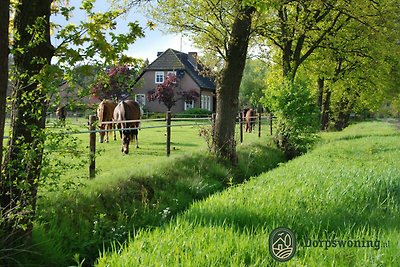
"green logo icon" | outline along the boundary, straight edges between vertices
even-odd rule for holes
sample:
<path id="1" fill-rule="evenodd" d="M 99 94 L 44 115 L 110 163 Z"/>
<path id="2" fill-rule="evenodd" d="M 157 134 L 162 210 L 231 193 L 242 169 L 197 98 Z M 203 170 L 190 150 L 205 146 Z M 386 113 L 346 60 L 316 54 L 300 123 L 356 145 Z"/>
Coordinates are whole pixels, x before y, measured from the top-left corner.
<path id="1" fill-rule="evenodd" d="M 271 233 L 269 237 L 269 248 L 271 256 L 277 261 L 284 262 L 289 260 L 294 257 L 296 250 L 296 239 L 294 233 L 290 229 L 282 227 L 274 229 Z"/>

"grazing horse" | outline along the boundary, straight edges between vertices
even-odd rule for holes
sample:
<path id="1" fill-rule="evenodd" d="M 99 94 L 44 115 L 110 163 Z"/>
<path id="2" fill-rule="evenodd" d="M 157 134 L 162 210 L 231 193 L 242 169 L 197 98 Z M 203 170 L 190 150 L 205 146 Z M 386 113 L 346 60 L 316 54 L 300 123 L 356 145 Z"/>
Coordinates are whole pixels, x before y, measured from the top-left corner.
<path id="1" fill-rule="evenodd" d="M 61 125 L 65 126 L 65 120 L 67 115 L 66 108 L 65 106 L 58 106 L 56 110 L 56 116 Z"/>
<path id="2" fill-rule="evenodd" d="M 139 148 L 138 141 L 138 129 L 125 129 L 128 128 L 138 128 L 140 123 L 139 121 L 141 116 L 141 110 L 139 105 L 137 102 L 130 100 L 126 100 L 119 103 L 114 110 L 114 114 L 113 119 L 116 124 L 118 129 L 123 129 L 120 132 L 120 136 L 122 140 L 122 150 L 120 150 L 126 154 L 130 153 L 129 152 L 129 143 L 134 140 L 136 140 L 136 147 Z M 139 120 L 135 122 L 123 122 L 125 121 L 129 121 L 132 120 Z"/>
<path id="3" fill-rule="evenodd" d="M 255 122 L 255 118 L 256 114 L 255 110 L 251 109 L 249 109 L 246 111 L 245 118 L 245 128 L 246 132 L 247 132 L 251 133 L 253 129 Z"/>
<path id="4" fill-rule="evenodd" d="M 106 130 L 110 130 L 115 128 L 113 123 L 101 124 L 104 122 L 112 122 L 113 118 L 113 113 L 116 106 L 116 105 L 113 101 L 107 100 L 103 100 L 99 105 L 97 111 L 97 115 L 99 123 L 99 127 L 101 130 Z M 108 131 L 102 132 L 104 131 L 99 132 L 99 142 L 102 143 L 104 141 L 108 143 L 109 141 L 108 137 L 109 133 Z M 116 140 L 116 134 L 114 131 L 114 140 Z"/>

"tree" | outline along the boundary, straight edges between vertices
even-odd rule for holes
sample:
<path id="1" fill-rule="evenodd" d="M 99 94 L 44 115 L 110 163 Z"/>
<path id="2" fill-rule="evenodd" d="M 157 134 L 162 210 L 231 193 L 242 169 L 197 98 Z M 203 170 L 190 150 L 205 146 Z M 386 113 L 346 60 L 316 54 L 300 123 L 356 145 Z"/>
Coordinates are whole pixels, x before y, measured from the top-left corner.
<path id="1" fill-rule="evenodd" d="M 42 130 L 44 129 L 46 109 L 45 105 L 46 99 L 44 88 L 40 85 L 39 75 L 49 63 L 54 51 L 50 43 L 50 7 L 51 1 L 21 1 L 17 7 L 14 22 L 15 33 L 14 48 L 14 58 L 16 70 L 18 77 L 17 86 L 14 91 L 12 130 L 9 147 L 5 158 L 2 175 L 2 193 L 1 202 L 2 212 L 10 215 L 5 219 L 5 228 L 10 235 L 7 241 L 11 243 L 10 248 L 14 242 L 20 242 L 26 234 L 29 238 L 32 228 L 32 220 L 36 204 L 37 180 L 40 174 L 44 139 Z"/>
<path id="2" fill-rule="evenodd" d="M 230 160 L 233 165 L 237 165 L 236 144 L 234 137 L 235 133 L 236 117 L 239 106 L 238 100 L 240 84 L 241 82 L 246 60 L 249 41 L 251 33 L 251 28 L 252 16 L 255 11 L 254 7 L 243 6 L 240 1 L 237 13 L 232 25 L 230 40 L 228 41 L 225 62 L 217 88 L 217 113 L 214 128 L 213 149 L 214 153 L 219 154 Z"/>
<path id="3" fill-rule="evenodd" d="M 393 2 L 389 0 L 382 4 L 375 1 L 296 1 L 269 1 L 270 5 L 265 5 L 262 20 L 265 24 L 258 24 L 257 32 L 268 39 L 273 51 L 274 58 L 281 70 L 283 81 L 286 86 L 295 87 L 297 73 L 307 61 L 329 43 L 343 42 L 345 50 L 352 51 L 352 39 L 356 38 L 358 27 L 380 28 L 377 22 L 384 14 L 389 2 Z M 338 121 L 345 121 L 355 104 L 355 99 L 359 98 L 358 91 L 354 86 L 345 90 L 338 104 L 346 113 L 338 113 Z M 326 111 L 330 103 L 330 91 L 326 92 L 326 98 L 324 98 L 324 87 L 328 77 L 318 76 L 319 94 L 318 100 L 322 110 L 322 119 L 326 120 Z M 285 123 L 290 123 L 291 117 L 277 118 L 283 123 L 278 123 L 279 127 L 276 132 L 282 138 L 291 138 L 292 134 L 284 134 L 290 131 L 295 132 L 301 130 L 286 126 Z M 340 62 L 351 54 L 333 51 L 338 61 L 331 61 L 332 65 L 343 69 L 344 64 Z M 291 143 L 291 140 L 285 140 L 277 145 Z M 354 49 L 353 54 L 364 52 L 359 49 Z M 357 83 L 366 85 L 360 79 Z M 279 86 L 274 86 L 279 90 L 284 89 Z M 275 87 L 268 84 L 269 89 Z M 346 97 L 351 94 L 351 98 Z"/>
<path id="4" fill-rule="evenodd" d="M 57 86 L 61 80 L 70 78 L 68 70 L 87 57 L 91 58 L 95 56 L 106 65 L 122 57 L 122 52 L 127 48 L 127 44 L 134 41 L 138 36 L 142 36 L 142 30 L 136 23 L 130 23 L 130 33 L 118 35 L 111 34 L 109 39 L 102 31 L 115 27 L 114 19 L 122 14 L 123 10 L 110 10 L 104 13 L 96 13 L 92 11 L 94 7 L 92 0 L 82 1 L 82 9 L 88 13 L 88 22 L 83 22 L 78 26 L 71 24 L 57 34 L 57 38 L 64 38 L 59 47 L 54 48 L 50 41 L 50 14 L 53 9 L 68 17 L 73 8 L 63 7 L 59 9 L 52 7 L 53 0 L 21 0 L 17 2 L 14 20 L 14 28 L 12 52 L 14 56 L 16 77 L 12 103 L 12 118 L 10 139 L 1 172 L 0 199 L 2 216 L 6 215 L 0 223 L 0 232 L 7 234 L 5 242 L 5 250 L 10 250 L 16 245 L 29 242 L 31 236 L 36 207 L 36 196 L 41 177 L 44 143 L 46 136 L 44 132 L 46 113 L 49 101 L 50 90 L 56 90 Z M 51 66 L 51 60 L 53 56 L 57 56 L 58 62 L 57 66 Z"/>
<path id="5" fill-rule="evenodd" d="M 248 59 L 245 68 L 242 81 L 241 83 L 239 96 L 240 102 L 240 106 L 245 107 L 253 107 L 257 108 L 263 105 L 261 101 L 264 95 L 264 91 L 266 86 L 265 80 L 267 75 L 268 69 L 268 63 L 258 59 Z"/>
<path id="6" fill-rule="evenodd" d="M 390 81 L 393 77 L 392 69 L 398 56 L 396 41 L 393 37 L 398 30 L 393 23 L 397 20 L 393 17 L 399 14 L 394 3 L 387 1 L 379 4 L 377 13 L 368 12 L 369 16 L 362 16 L 358 13 L 353 16 L 361 17 L 363 21 L 352 19 L 341 31 L 336 33 L 334 38 L 328 38 L 322 42 L 320 48 L 311 58 L 311 64 L 307 64 L 307 69 L 313 69 L 319 78 L 318 94 L 319 104 L 321 108 L 321 129 L 326 130 L 331 123 L 337 130 L 341 130 L 348 125 L 350 114 L 357 111 L 375 111 L 390 94 L 392 86 Z M 374 40 L 373 44 L 370 40 Z"/>
<path id="7" fill-rule="evenodd" d="M 166 107 L 169 112 L 179 99 L 175 96 L 175 92 L 178 87 L 179 79 L 173 74 L 168 74 L 163 83 L 158 85 L 155 89 L 148 92 L 147 97 L 148 101 L 154 101 L 158 100 L 161 104 L 162 102 Z M 190 90 L 188 91 L 176 91 L 176 95 L 180 95 L 182 99 L 187 100 L 194 100 L 200 96 L 195 90 Z"/>
<path id="8" fill-rule="evenodd" d="M 210 1 L 198 0 L 194 1 L 180 0 L 178 1 L 164 1 L 157 4 L 152 13 L 155 18 L 168 25 L 171 31 L 180 32 L 184 31 L 190 35 L 198 46 L 222 59 L 223 63 L 222 68 L 218 73 L 217 86 L 217 105 L 215 126 L 214 130 L 212 151 L 221 157 L 229 159 L 233 165 L 237 163 L 235 132 L 236 117 L 239 107 L 239 90 L 245 64 L 250 37 L 252 33 L 252 19 L 256 9 L 245 1 L 238 0 L 224 1 Z M 179 5 L 179 9 L 175 8 Z"/>
<path id="9" fill-rule="evenodd" d="M 128 67 L 127 65 L 113 67 L 105 71 L 105 76 L 98 77 L 98 82 L 93 85 L 92 90 L 92 94 L 98 98 L 102 99 L 121 100 L 127 97 L 132 91 L 132 86 L 135 82 L 136 77 L 138 76 L 139 72 L 142 67 L 137 61 L 136 66 L 132 67 Z"/>
<path id="10" fill-rule="evenodd" d="M 277 49 L 275 54 L 279 59 L 282 70 L 282 75 L 288 79 L 293 81 L 299 68 L 321 45 L 325 40 L 334 38 L 336 34 L 344 29 L 353 20 L 364 20 L 375 9 L 374 0 L 368 6 L 362 1 L 336 1 L 304 1 L 296 0 L 294 1 L 271 1 L 269 7 L 264 13 L 263 20 L 265 24 L 260 24 L 256 30 L 261 35 L 265 37 L 270 41 L 270 45 Z"/>
<path id="11" fill-rule="evenodd" d="M 176 89 L 178 80 L 175 74 L 168 74 L 163 83 L 158 85 L 157 86 L 154 90 L 149 91 L 147 95 L 147 99 L 150 101 L 154 101 L 158 100 L 159 102 L 164 104 L 169 112 L 171 109 L 175 104 L 177 100 L 175 97 L 175 94 L 174 89 Z"/>
<path id="12" fill-rule="evenodd" d="M 8 45 L 9 35 L 9 11 L 10 1 L 8 0 L 4 0 L 0 7 L 0 40 L 3 40 L 0 43 L 0 170 L 2 169 L 3 149 L 4 126 L 5 122 L 6 98 L 8 86 L 8 63 L 9 49 Z"/>

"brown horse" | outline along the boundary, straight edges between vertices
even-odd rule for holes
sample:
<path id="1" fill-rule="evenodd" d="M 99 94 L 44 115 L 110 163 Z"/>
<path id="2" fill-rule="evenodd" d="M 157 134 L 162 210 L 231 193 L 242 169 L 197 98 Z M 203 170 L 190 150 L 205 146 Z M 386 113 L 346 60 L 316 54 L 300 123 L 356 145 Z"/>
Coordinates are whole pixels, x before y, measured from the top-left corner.
<path id="1" fill-rule="evenodd" d="M 248 109 L 245 115 L 245 128 L 246 132 L 247 132 L 251 133 L 253 129 L 255 123 L 256 117 L 255 119 L 256 113 L 253 109 Z"/>
<path id="2" fill-rule="evenodd" d="M 131 100 L 120 101 L 114 110 L 114 114 L 113 118 L 116 124 L 118 129 L 123 129 L 120 132 L 120 136 L 122 140 L 122 150 L 120 150 L 126 154 L 130 153 L 129 152 L 129 143 L 134 140 L 136 140 L 136 147 L 139 148 L 138 141 L 138 129 L 140 122 L 139 122 L 141 115 L 140 105 L 136 102 Z M 138 120 L 134 122 L 123 122 L 126 121 L 130 121 L 133 120 Z"/>
<path id="3" fill-rule="evenodd" d="M 109 134 L 109 130 L 113 129 L 115 128 L 113 123 L 101 124 L 104 122 L 112 122 L 113 118 L 113 113 L 116 106 L 116 105 L 113 101 L 107 100 L 103 100 L 99 105 L 97 111 L 97 115 L 99 123 L 99 126 L 100 130 L 105 130 L 107 131 L 102 131 L 98 134 L 100 135 L 99 140 L 100 144 L 104 142 L 102 141 L 109 142 L 108 136 Z M 114 140 L 116 140 L 116 134 L 114 131 Z"/>
<path id="4" fill-rule="evenodd" d="M 56 116 L 58 120 L 62 126 L 65 126 L 65 121 L 67 114 L 66 107 L 64 106 L 58 106 L 56 110 Z"/>

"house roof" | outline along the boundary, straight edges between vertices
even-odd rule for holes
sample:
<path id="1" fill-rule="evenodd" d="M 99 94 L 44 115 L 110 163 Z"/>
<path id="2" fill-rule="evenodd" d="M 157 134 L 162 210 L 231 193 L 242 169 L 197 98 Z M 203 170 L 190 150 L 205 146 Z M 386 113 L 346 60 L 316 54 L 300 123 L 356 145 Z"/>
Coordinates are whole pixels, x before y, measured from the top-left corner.
<path id="1" fill-rule="evenodd" d="M 157 59 L 150 64 L 145 70 L 146 71 L 152 70 L 150 71 L 175 70 L 185 70 L 196 83 L 199 87 L 204 89 L 215 90 L 216 86 L 214 82 L 211 78 L 204 76 L 200 73 L 204 69 L 202 65 L 198 62 L 195 67 L 189 60 L 188 54 L 178 51 L 172 49 L 168 49 L 160 55 L 159 55 Z"/>

